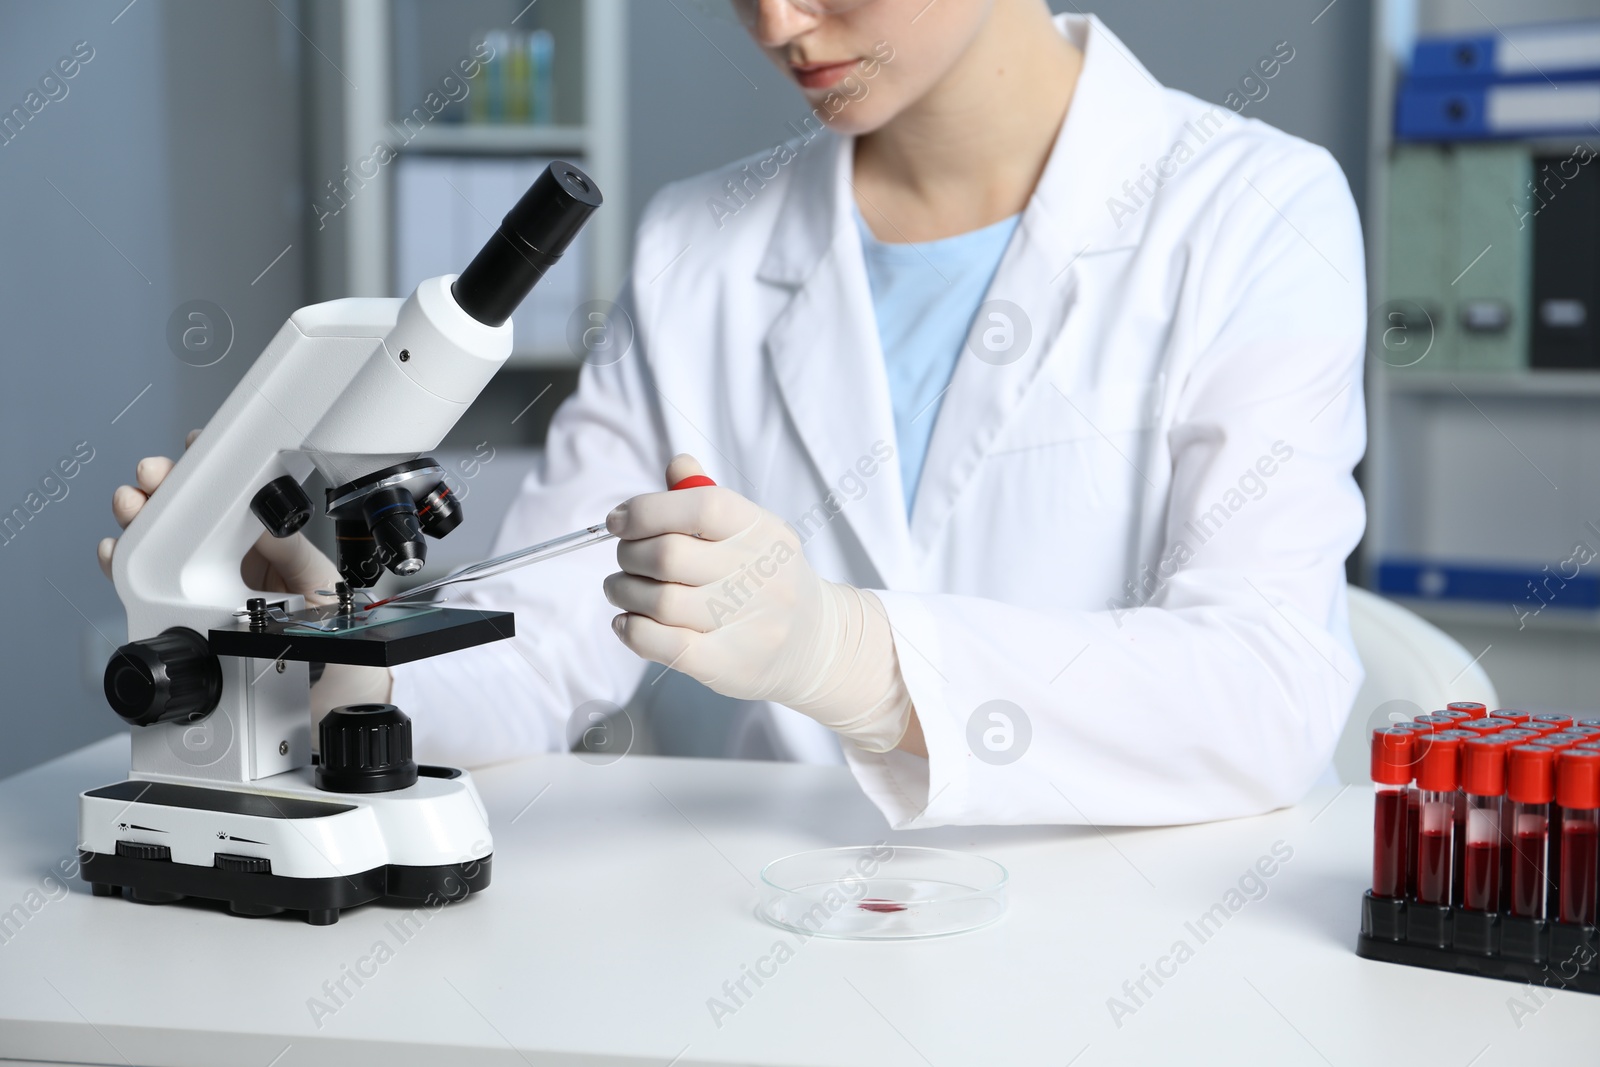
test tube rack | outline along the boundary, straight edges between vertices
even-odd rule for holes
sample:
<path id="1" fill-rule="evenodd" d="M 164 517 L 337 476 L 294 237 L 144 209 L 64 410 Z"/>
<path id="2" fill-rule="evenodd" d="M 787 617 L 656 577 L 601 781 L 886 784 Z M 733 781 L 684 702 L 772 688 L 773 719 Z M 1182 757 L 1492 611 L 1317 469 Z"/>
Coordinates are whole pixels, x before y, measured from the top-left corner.
<path id="1" fill-rule="evenodd" d="M 1584 992 L 1600 995 L 1600 928 L 1545 920 L 1524 919 L 1501 913 L 1484 913 L 1448 906 L 1429 906 L 1406 900 L 1375 897 L 1369 889 L 1363 895 L 1357 954 L 1367 959 Z"/>
<path id="2" fill-rule="evenodd" d="M 1437 877 L 1426 895 L 1418 875 L 1417 799 L 1435 804 L 1455 790 L 1455 835 L 1460 835 L 1464 808 L 1475 804 L 1494 815 L 1477 824 L 1488 839 L 1500 838 L 1495 851 L 1516 847 L 1500 818 L 1507 798 L 1545 806 L 1551 816 L 1535 810 L 1537 836 L 1555 835 L 1555 767 L 1561 750 L 1600 748 L 1600 720 L 1510 711 L 1489 712 L 1482 704 L 1462 702 L 1416 720 L 1373 731 L 1373 777 L 1381 798 L 1375 814 L 1373 887 L 1363 893 L 1356 954 L 1368 959 L 1600 995 L 1600 926 L 1596 926 L 1596 858 L 1588 856 L 1589 877 L 1573 881 L 1588 906 L 1567 911 L 1556 907 L 1562 889 L 1546 859 L 1520 867 L 1541 872 L 1539 880 L 1518 883 L 1538 887 L 1536 898 L 1524 889 L 1518 905 L 1509 904 L 1510 887 L 1502 882 L 1513 855 L 1476 881 L 1479 907 L 1464 907 L 1459 865 L 1452 881 L 1448 867 L 1459 860 L 1460 839 L 1445 854 L 1443 899 Z M 1580 808 L 1594 808 L 1596 753 L 1574 751 L 1571 783 Z M 1396 815 L 1396 799 L 1410 811 Z"/>

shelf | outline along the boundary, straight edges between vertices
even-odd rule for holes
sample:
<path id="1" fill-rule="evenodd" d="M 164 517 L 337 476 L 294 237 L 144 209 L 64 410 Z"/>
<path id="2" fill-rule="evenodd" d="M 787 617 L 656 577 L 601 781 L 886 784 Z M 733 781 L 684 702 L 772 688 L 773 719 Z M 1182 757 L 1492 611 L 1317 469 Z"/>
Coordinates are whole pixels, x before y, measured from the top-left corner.
<path id="1" fill-rule="evenodd" d="M 420 130 L 403 150 L 415 152 L 472 154 L 563 154 L 584 155 L 589 145 L 589 130 L 583 126 L 491 124 L 454 124 L 436 123 Z"/>
<path id="2" fill-rule="evenodd" d="M 1386 598 L 1443 628 L 1454 626 L 1472 626 L 1502 628 L 1515 632 L 1520 630 L 1557 631 L 1600 635 L 1600 612 L 1549 607 L 1522 620 L 1507 604 L 1493 604 L 1470 602 L 1432 600 L 1383 594 Z"/>
<path id="3" fill-rule="evenodd" d="M 1458 395 L 1458 391 L 1469 396 L 1553 398 L 1600 398 L 1600 371 L 1572 371 L 1534 370 L 1517 372 L 1425 372 L 1403 373 L 1385 372 L 1381 378 L 1385 386 L 1393 394 L 1430 395 Z"/>

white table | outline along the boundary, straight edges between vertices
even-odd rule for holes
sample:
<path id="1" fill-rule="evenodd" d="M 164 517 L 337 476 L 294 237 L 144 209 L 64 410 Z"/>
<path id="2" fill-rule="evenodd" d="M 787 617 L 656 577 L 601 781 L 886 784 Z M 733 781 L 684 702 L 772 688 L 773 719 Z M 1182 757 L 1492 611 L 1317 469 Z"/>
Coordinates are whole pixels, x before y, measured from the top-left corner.
<path id="1" fill-rule="evenodd" d="M 1518 985 L 1368 962 L 1352 953 L 1369 854 L 1371 797 L 1365 788 L 1320 791 L 1300 807 L 1253 819 L 1176 829 L 962 828 L 892 834 L 842 768 L 630 757 L 604 767 L 556 755 L 488 769 L 477 776 L 497 836 L 493 885 L 484 893 L 442 910 L 403 943 L 389 927 L 401 910 L 369 905 L 322 929 L 289 918 L 249 920 L 191 905 L 149 906 L 55 889 L 46 876 L 74 854 L 76 793 L 124 776 L 128 743 L 118 736 L 0 783 L 0 915 L 35 889 L 44 903 L 17 928 L 0 928 L 0 1057 L 77 1063 L 273 1067 L 474 1064 L 694 1065 L 701 1064 L 909 1065 L 1288 1064 L 1520 1065 L 1600 1062 L 1600 997 L 1559 991 L 1518 1022 L 1508 1007 Z M 756 872 L 768 860 L 800 849 L 884 840 L 972 849 L 1004 863 L 1013 875 L 1009 915 L 987 930 L 929 942 L 857 943 L 810 939 L 718 1027 L 707 1004 L 778 941 L 797 941 L 752 916 Z M 1190 927 L 1278 842 L 1293 855 L 1203 943 Z M 308 1002 L 382 941 L 393 951 L 334 1013 L 315 1021 Z M 1193 956 L 1161 965 L 1171 975 L 1136 1004 L 1122 990 L 1183 940 Z M 1138 1010 L 1114 1021 L 1110 997 Z"/>

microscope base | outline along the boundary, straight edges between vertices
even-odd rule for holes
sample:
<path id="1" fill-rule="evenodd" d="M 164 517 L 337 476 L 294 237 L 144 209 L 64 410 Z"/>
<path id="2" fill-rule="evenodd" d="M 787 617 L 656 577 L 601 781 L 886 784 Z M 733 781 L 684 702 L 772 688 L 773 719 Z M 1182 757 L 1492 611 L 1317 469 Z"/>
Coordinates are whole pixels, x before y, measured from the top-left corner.
<path id="1" fill-rule="evenodd" d="M 343 909 L 384 899 L 436 911 L 490 885 L 493 846 L 487 818 L 469 774 L 454 768 L 422 767 L 414 785 L 378 793 L 338 793 L 317 789 L 310 766 L 250 783 L 228 784 L 190 780 L 132 778 L 80 794 L 80 875 L 99 896 L 119 895 L 142 903 L 167 903 L 189 898 L 224 902 L 234 914 L 256 916 L 298 912 L 313 926 L 335 923 Z"/>
<path id="2" fill-rule="evenodd" d="M 302 912 L 310 925 L 330 925 L 338 921 L 341 910 L 382 899 L 406 902 L 433 908 L 460 901 L 490 885 L 492 856 L 471 862 L 428 867 L 389 865 L 347 876 L 299 878 L 224 870 L 211 867 L 82 851 L 80 855 L 81 876 L 90 883 L 95 896 L 120 895 L 138 903 L 161 904 L 191 898 L 227 903 L 230 913 L 243 916 L 271 916 L 289 911 Z"/>

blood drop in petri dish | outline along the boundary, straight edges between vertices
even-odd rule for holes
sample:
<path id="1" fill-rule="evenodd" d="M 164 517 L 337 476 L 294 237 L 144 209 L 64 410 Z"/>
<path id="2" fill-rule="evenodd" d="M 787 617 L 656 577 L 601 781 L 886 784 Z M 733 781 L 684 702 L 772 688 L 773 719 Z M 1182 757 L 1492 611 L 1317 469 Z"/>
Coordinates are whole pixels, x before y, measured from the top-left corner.
<path id="1" fill-rule="evenodd" d="M 857 904 L 858 910 L 881 913 L 892 913 L 906 910 L 905 904 L 880 898 L 864 898 Z"/>

